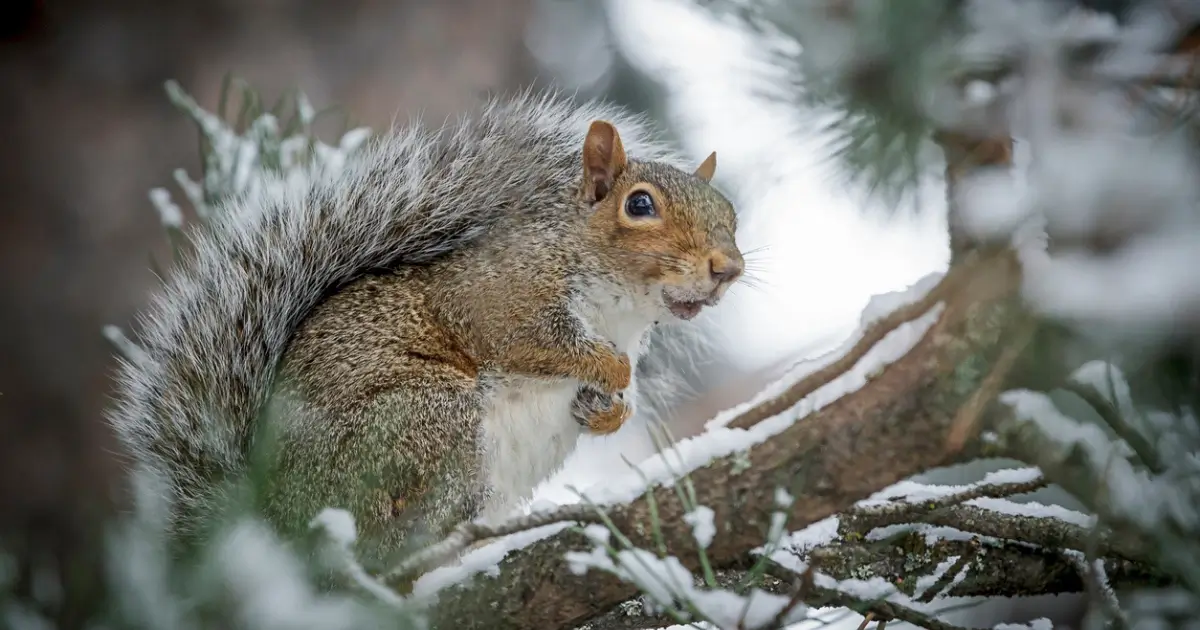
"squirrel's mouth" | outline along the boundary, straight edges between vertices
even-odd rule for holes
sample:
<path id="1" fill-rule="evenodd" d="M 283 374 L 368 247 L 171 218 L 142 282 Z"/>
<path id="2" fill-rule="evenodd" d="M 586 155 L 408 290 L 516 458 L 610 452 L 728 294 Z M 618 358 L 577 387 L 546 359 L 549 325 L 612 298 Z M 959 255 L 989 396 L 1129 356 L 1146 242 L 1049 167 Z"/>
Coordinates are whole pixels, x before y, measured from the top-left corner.
<path id="1" fill-rule="evenodd" d="M 718 298 L 715 291 L 712 295 L 697 299 L 676 299 L 664 292 L 663 296 L 664 302 L 669 311 L 676 317 L 683 320 L 690 320 L 697 316 L 705 306 L 712 306 L 717 302 Z"/>

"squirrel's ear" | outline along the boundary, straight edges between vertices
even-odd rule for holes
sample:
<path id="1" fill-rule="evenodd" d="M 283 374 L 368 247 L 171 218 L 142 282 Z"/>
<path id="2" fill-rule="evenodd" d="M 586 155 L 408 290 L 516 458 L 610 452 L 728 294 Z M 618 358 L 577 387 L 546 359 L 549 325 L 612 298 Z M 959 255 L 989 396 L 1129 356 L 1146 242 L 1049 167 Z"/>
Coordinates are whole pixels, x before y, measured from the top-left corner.
<path id="1" fill-rule="evenodd" d="M 598 120 L 591 123 L 583 147 L 584 192 L 589 202 L 596 202 L 608 195 L 616 178 L 620 175 L 626 165 L 626 157 L 622 143 L 616 128 L 607 121 Z"/>
<path id="2" fill-rule="evenodd" d="M 715 174 L 716 162 L 716 153 L 714 151 L 701 163 L 694 173 L 695 176 L 706 182 L 710 182 Z"/>

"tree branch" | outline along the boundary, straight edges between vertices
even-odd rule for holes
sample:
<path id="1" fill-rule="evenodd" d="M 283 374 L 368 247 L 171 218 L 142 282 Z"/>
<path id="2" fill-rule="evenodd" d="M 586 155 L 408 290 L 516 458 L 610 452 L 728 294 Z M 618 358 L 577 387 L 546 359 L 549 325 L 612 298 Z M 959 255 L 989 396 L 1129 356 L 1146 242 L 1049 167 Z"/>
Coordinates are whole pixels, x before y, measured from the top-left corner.
<path id="1" fill-rule="evenodd" d="M 806 603 L 811 607 L 824 607 L 831 606 L 848 608 L 859 613 L 873 613 L 877 618 L 901 621 L 929 630 L 967 630 L 969 629 L 942 622 L 927 614 L 894 602 L 879 600 L 865 600 L 843 591 L 814 585 Z M 773 578 L 777 584 L 785 583 L 796 574 L 783 565 L 775 562 L 767 562 L 768 579 Z M 764 590 L 779 592 L 770 588 L 769 580 Z"/>
<path id="2" fill-rule="evenodd" d="M 902 500 L 880 505 L 864 506 L 856 506 L 839 516 L 839 533 L 857 532 L 864 535 L 873 529 L 890 525 L 907 523 L 924 522 L 932 513 L 956 506 L 978 498 L 1003 498 L 1035 491 L 1045 486 L 1048 482 L 1039 474 L 1036 478 L 1025 481 L 989 484 L 980 484 L 965 491 L 926 501 L 912 501 Z"/>
<path id="3" fill-rule="evenodd" d="M 934 575 L 939 564 L 966 559 L 965 563 L 954 566 L 945 572 L 948 581 L 938 595 L 953 597 L 1011 597 L 1084 592 L 1087 588 L 1086 577 L 1075 562 L 1058 550 L 1036 547 L 1017 542 L 974 538 L 940 538 L 922 531 L 907 531 L 883 540 L 841 539 L 796 555 L 797 559 L 838 580 L 881 578 L 896 586 L 897 590 L 911 597 L 918 596 L 918 582 L 922 577 Z M 1168 578 L 1144 564 L 1112 557 L 1103 559 L 1105 571 L 1113 588 L 1160 586 L 1170 583 Z M 966 573 L 961 579 L 955 579 L 960 569 Z"/>
<path id="4" fill-rule="evenodd" d="M 1090 530 L 1059 519 L 1006 514 L 969 506 L 954 506 L 930 514 L 928 523 L 909 527 L 897 526 L 897 531 L 889 536 L 886 530 L 878 530 L 870 539 L 860 530 L 849 528 L 836 540 L 804 552 L 800 557 L 821 571 L 839 579 L 881 577 L 903 586 L 899 589 L 912 596 L 916 578 L 931 574 L 939 563 L 955 558 L 972 557 L 967 565 L 968 576 L 944 594 L 955 596 L 1013 596 L 1081 592 L 1086 585 L 1073 562 L 1063 554 L 1063 549 L 1084 550 L 1090 545 Z M 1104 563 L 1114 586 L 1165 585 L 1170 580 L 1146 561 L 1105 553 L 1113 549 L 1097 546 L 1098 551 L 1105 554 Z M 946 528 L 940 532 L 930 526 Z"/>
<path id="5" fill-rule="evenodd" d="M 844 510 L 877 491 L 920 472 L 957 461 L 972 449 L 971 440 L 957 453 L 941 447 L 958 413 L 991 372 L 990 366 L 1008 342 L 1013 324 L 1025 317 L 1013 298 L 1020 272 L 1015 259 L 1008 251 L 969 258 L 952 270 L 942 284 L 954 288 L 938 296 L 945 304 L 939 318 L 908 353 L 884 369 L 863 390 L 845 395 L 742 454 L 722 457 L 691 473 L 699 503 L 712 508 L 718 531 L 706 553 L 715 568 L 735 565 L 765 540 L 772 513 L 776 511 L 775 489 L 782 485 L 794 496 L 805 497 L 788 508 L 789 527 L 800 528 Z M 442 591 L 431 617 L 437 627 L 553 630 L 581 623 L 633 595 L 637 588 L 606 574 L 574 575 L 562 560 L 565 552 L 591 549 L 592 543 L 579 533 L 564 531 L 527 547 L 501 562 L 498 576 L 479 579 L 470 587 Z M 673 488 L 659 486 L 652 490 L 664 536 L 675 543 L 672 552 L 691 570 L 699 566 L 690 526 L 682 518 L 686 510 Z M 630 504 L 611 508 L 611 520 L 637 547 L 652 548 L 649 503 L 644 495 Z M 780 397 L 781 401 L 749 411 L 752 422 L 738 418 L 730 426 L 750 426 L 769 416 L 766 411 L 784 412 L 814 389 L 814 378 L 802 380 Z"/>
<path id="6" fill-rule="evenodd" d="M 1022 542 L 1054 549 L 1071 549 L 1085 551 L 1092 543 L 1089 538 L 1094 535 L 1091 529 L 1057 518 L 1008 514 L 969 505 L 957 505 L 934 510 L 910 520 L 886 518 L 875 520 L 871 518 L 855 517 L 852 512 L 839 518 L 839 534 L 845 537 L 863 537 L 878 527 L 912 523 L 951 528 L 976 535 Z M 1099 554 L 1142 563 L 1152 562 L 1146 551 L 1137 542 L 1105 533 L 1100 535 L 1095 543 Z"/>

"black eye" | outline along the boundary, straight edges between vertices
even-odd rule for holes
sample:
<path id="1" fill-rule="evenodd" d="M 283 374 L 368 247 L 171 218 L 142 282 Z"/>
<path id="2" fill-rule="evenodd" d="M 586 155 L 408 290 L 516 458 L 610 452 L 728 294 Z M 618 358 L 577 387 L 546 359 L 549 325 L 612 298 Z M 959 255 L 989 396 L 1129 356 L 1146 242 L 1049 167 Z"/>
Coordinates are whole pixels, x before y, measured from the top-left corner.
<path id="1" fill-rule="evenodd" d="M 656 216 L 657 212 L 652 198 L 648 193 L 639 191 L 630 195 L 625 202 L 625 212 L 629 217 L 636 218 L 646 218 Z"/>

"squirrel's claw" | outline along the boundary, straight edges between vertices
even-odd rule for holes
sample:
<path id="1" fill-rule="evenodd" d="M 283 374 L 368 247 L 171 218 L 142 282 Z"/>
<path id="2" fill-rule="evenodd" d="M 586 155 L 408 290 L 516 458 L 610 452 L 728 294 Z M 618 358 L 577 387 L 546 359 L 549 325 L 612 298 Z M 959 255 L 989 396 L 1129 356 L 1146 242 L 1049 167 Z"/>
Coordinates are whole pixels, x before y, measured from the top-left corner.
<path id="1" fill-rule="evenodd" d="M 633 405 L 626 401 L 624 392 L 617 392 L 613 394 L 607 394 L 591 387 L 582 387 L 573 404 L 573 415 L 578 423 L 594 435 L 606 435 L 616 432 L 632 416 L 634 409 Z"/>

